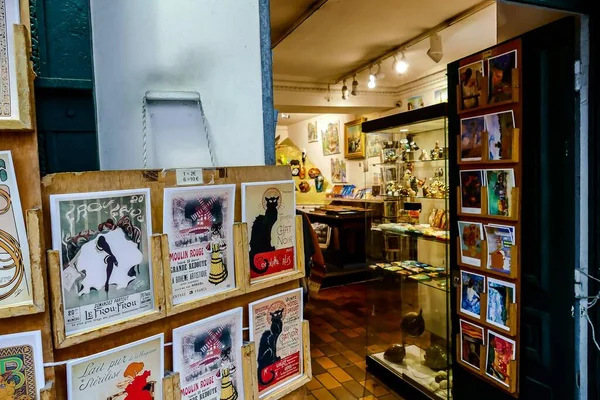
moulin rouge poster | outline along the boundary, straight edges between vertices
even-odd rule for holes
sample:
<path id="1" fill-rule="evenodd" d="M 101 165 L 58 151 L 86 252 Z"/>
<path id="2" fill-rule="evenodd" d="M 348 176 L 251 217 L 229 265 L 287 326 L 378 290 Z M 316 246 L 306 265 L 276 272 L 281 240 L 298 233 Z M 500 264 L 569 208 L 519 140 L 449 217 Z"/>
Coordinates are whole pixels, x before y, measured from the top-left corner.
<path id="1" fill-rule="evenodd" d="M 163 395 L 162 382 L 164 375 L 164 353 L 163 349 L 164 341 L 162 332 L 161 334 L 84 358 L 67 362 L 67 374 L 68 396 L 69 400 L 112 399 L 140 399 L 144 400 L 161 399 Z"/>
<path id="2" fill-rule="evenodd" d="M 183 303 L 212 295 L 235 287 L 235 279 L 233 245 L 233 227 L 235 196 L 235 185 L 213 185 L 209 186 L 165 189 L 164 200 L 164 232 L 168 234 L 169 242 L 172 293 L 174 305 Z"/>
<path id="3" fill-rule="evenodd" d="M 242 219 L 248 226 L 250 268 L 251 280 L 257 280 L 278 273 L 294 270 L 296 262 L 295 247 L 295 190 L 294 181 L 279 181 L 275 182 L 259 182 L 242 184 Z"/>
<path id="4" fill-rule="evenodd" d="M 296 289 L 276 295 L 249 304 L 250 340 L 255 342 L 257 358 L 257 366 L 259 397 L 262 397 L 282 386 L 302 376 L 303 372 L 302 333 L 302 289 Z"/>

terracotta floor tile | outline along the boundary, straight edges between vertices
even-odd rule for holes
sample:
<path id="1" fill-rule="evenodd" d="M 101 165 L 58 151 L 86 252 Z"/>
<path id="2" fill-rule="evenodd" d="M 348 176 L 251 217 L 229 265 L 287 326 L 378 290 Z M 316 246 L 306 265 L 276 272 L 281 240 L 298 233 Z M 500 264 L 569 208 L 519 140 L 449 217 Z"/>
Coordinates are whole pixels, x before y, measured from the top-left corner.
<path id="1" fill-rule="evenodd" d="M 326 357 L 321 357 L 316 359 L 316 362 L 321 365 L 321 366 L 327 370 L 331 368 L 333 368 L 337 367 L 337 364 L 329 358 L 325 356 Z"/>
<path id="2" fill-rule="evenodd" d="M 315 361 L 318 359 L 315 359 L 311 361 L 312 370 L 313 376 L 319 374 L 321 374 L 327 372 L 327 369 L 322 366 L 318 363 Z"/>
<path id="3" fill-rule="evenodd" d="M 389 393 L 391 394 L 384 395 L 380 397 L 377 398 L 380 400 L 403 400 L 401 397 L 394 393 Z"/>
<path id="4" fill-rule="evenodd" d="M 356 381 L 360 382 L 365 380 L 366 378 L 366 371 L 361 369 L 355 365 L 349 367 L 344 369 L 349 375 L 353 377 Z"/>
<path id="5" fill-rule="evenodd" d="M 338 382 L 342 383 L 347 382 L 353 380 L 353 378 L 341 368 L 333 368 L 328 370 L 328 371 Z"/>
<path id="6" fill-rule="evenodd" d="M 389 394 L 389 390 L 374 380 L 372 379 L 367 379 L 364 383 L 365 388 L 375 395 L 377 397 Z"/>
<path id="7" fill-rule="evenodd" d="M 328 389 L 332 389 L 338 387 L 342 386 L 341 385 L 332 375 L 328 373 L 324 373 L 324 374 L 317 375 L 316 377 L 324 387 Z"/>
<path id="8" fill-rule="evenodd" d="M 378 400 L 377 398 L 371 395 L 369 396 L 363 397 L 358 400 Z"/>
<path id="9" fill-rule="evenodd" d="M 312 392 L 313 397 L 314 396 L 319 400 L 336 400 L 334 396 L 325 388 L 324 388 L 316 390 Z"/>
<path id="10" fill-rule="evenodd" d="M 317 337 L 326 343 L 332 342 L 336 340 L 333 336 L 325 332 L 316 332 Z M 338 333 L 340 332 L 335 332 L 333 333 L 334 335 Z"/>
<path id="11" fill-rule="evenodd" d="M 354 364 L 348 359 L 341 354 L 334 356 L 330 357 L 332 361 L 336 363 L 338 367 L 345 368 L 352 366 Z"/>
<path id="12" fill-rule="evenodd" d="M 353 379 L 352 381 L 342 383 L 342 385 L 356 397 L 358 398 L 370 395 L 371 393 L 362 385 Z"/>
<path id="13" fill-rule="evenodd" d="M 364 371 L 366 371 L 366 361 L 363 361 L 355 363 L 355 365 Z"/>
<path id="14" fill-rule="evenodd" d="M 314 359 L 325 355 L 321 350 L 317 348 L 312 348 L 310 354 L 311 352 L 311 357 Z"/>
<path id="15" fill-rule="evenodd" d="M 342 386 L 339 387 L 334 389 L 331 389 L 331 392 L 337 400 L 357 400 L 357 398 L 350 392 L 345 388 Z"/>
<path id="16" fill-rule="evenodd" d="M 335 355 L 340 354 L 339 350 L 338 350 L 334 347 L 340 342 L 334 341 L 320 347 L 319 346 L 319 350 L 327 356 L 331 356 Z"/>
<path id="17" fill-rule="evenodd" d="M 350 350 L 340 353 L 349 360 L 354 363 L 364 361 L 364 357 L 359 356 L 359 355 L 354 352 Z M 312 350 L 311 353 L 312 355 Z"/>
<path id="18" fill-rule="evenodd" d="M 305 399 L 312 400 L 316 400 L 316 399 L 313 395 L 309 394 L 305 396 Z"/>
<path id="19" fill-rule="evenodd" d="M 348 319 L 341 321 L 345 326 L 353 328 L 357 327 L 358 324 L 352 320 L 351 319 Z"/>
<path id="20" fill-rule="evenodd" d="M 340 353 L 346 352 L 350 349 L 340 342 L 336 341 L 335 341 L 336 342 L 331 342 L 329 345 Z"/>
<path id="21" fill-rule="evenodd" d="M 313 391 L 322 388 L 323 386 L 314 376 L 313 379 L 306 384 L 306 388 L 311 391 Z"/>
<path id="22" fill-rule="evenodd" d="M 352 329 L 348 328 L 349 329 L 342 329 L 341 332 L 342 332 L 346 335 L 351 338 L 359 337 L 360 335 L 357 333 Z"/>
<path id="23" fill-rule="evenodd" d="M 352 318 L 356 315 L 350 311 L 340 311 L 340 314 L 348 318 Z"/>
<path id="24" fill-rule="evenodd" d="M 359 333 L 359 334 L 363 335 L 367 333 L 367 330 L 366 329 L 362 327 L 357 327 L 359 328 L 354 328 L 355 332 Z"/>

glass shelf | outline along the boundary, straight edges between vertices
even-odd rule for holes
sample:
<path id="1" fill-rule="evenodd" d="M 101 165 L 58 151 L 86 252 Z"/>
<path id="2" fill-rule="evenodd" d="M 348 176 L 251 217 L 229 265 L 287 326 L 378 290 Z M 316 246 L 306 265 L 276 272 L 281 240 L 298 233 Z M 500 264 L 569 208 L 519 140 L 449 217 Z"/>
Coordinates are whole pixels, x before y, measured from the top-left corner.
<path id="1" fill-rule="evenodd" d="M 387 163 L 381 162 L 377 163 L 373 163 L 372 166 L 390 166 L 406 164 L 410 163 L 417 164 L 424 164 L 437 162 L 448 161 L 447 157 L 442 159 L 432 160 L 424 160 L 404 161 L 399 161 Z"/>
<path id="2" fill-rule="evenodd" d="M 426 274 L 428 272 L 416 273 L 410 273 L 413 275 L 406 275 L 399 271 L 411 272 L 409 270 L 403 269 L 398 266 L 399 270 L 393 270 L 387 269 L 373 264 L 368 267 L 373 270 L 395 278 L 399 278 L 403 280 L 405 284 L 412 283 L 423 285 L 442 292 L 449 293 L 448 282 L 447 276 L 440 277 L 434 278 L 433 277 L 428 280 L 413 279 L 411 276 L 420 275 Z"/>
<path id="3" fill-rule="evenodd" d="M 439 243 L 445 244 L 449 244 L 450 239 L 449 238 L 449 232 L 448 234 L 448 238 L 439 238 L 431 236 L 427 236 L 421 233 L 407 232 L 394 231 L 387 229 L 382 229 L 377 226 L 374 226 L 370 229 L 373 231 L 379 231 L 386 235 L 413 238 L 418 240 L 422 240 Z M 389 218 L 395 218 L 393 217 L 386 217 Z"/>
<path id="4" fill-rule="evenodd" d="M 384 196 L 386 197 L 381 199 L 384 201 L 393 201 L 399 199 L 419 199 L 438 200 L 446 200 L 449 198 L 447 197 L 439 198 L 420 196 Z"/>

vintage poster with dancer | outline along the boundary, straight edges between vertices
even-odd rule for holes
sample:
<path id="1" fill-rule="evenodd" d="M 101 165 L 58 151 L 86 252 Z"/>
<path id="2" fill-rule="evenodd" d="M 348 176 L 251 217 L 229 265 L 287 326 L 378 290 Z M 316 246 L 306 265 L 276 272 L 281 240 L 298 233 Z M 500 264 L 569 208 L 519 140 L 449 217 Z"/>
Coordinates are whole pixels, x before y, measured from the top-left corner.
<path id="1" fill-rule="evenodd" d="M 235 287 L 235 279 L 233 245 L 233 232 L 235 193 L 235 185 L 213 185 L 183 188 L 165 188 L 164 193 L 164 209 L 163 232 L 168 234 L 170 255 L 171 282 L 174 305 L 203 298 Z"/>
<path id="2" fill-rule="evenodd" d="M 236 308 L 173 330 L 173 363 L 174 371 L 180 373 L 181 399 L 186 400 L 244 400 L 244 389 L 242 369 L 242 322 L 243 308 Z"/>
<path id="3" fill-rule="evenodd" d="M 142 400 L 163 399 L 162 380 L 164 376 L 164 338 L 162 333 L 151 337 L 97 354 L 67 362 L 67 377 L 68 399 L 73 400 L 80 400 L 101 399 L 112 400 L 131 399 Z"/>
<path id="4" fill-rule="evenodd" d="M 14 168 L 10 151 L 0 151 L 0 308 L 30 303 L 33 301 L 32 283 L 30 261 L 30 257 L 25 225 Z"/>
<path id="5" fill-rule="evenodd" d="M 151 226 L 149 188 L 117 191 L 55 195 L 50 196 L 53 248 L 60 251 L 62 300 L 64 309 L 65 329 L 67 335 L 96 329 L 101 326 L 111 324 L 143 314 L 154 309 L 152 273 L 150 248 Z"/>
<path id="6" fill-rule="evenodd" d="M 302 376 L 303 370 L 302 335 L 303 304 L 302 289 L 300 288 L 272 296 L 249 304 L 250 340 L 255 342 L 256 348 L 259 397 L 262 397 L 282 386 Z"/>
<path id="7" fill-rule="evenodd" d="M 295 270 L 296 266 L 295 246 L 296 242 L 295 207 L 295 188 L 294 181 L 276 181 L 270 182 L 242 183 L 242 220 L 248 224 L 249 251 L 251 274 L 251 280 L 255 280 L 278 273 Z"/>
<path id="8" fill-rule="evenodd" d="M 45 386 L 41 336 L 41 331 L 32 331 L 0 336 L 0 400 L 18 400 L 35 399 L 39 398 L 39 391 Z"/>

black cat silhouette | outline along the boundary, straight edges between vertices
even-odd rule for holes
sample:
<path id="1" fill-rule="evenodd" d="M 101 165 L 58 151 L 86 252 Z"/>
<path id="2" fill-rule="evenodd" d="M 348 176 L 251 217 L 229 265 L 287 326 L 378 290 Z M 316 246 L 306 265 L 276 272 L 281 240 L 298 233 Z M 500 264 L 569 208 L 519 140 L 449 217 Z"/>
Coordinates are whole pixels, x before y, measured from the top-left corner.
<path id="1" fill-rule="evenodd" d="M 270 370 L 271 376 L 267 381 L 263 381 L 262 374 L 263 370 L 281 359 L 282 358 L 277 356 L 277 351 L 276 347 L 278 338 L 282 331 L 283 325 L 283 309 L 270 313 L 271 317 L 271 325 L 270 329 L 263 332 L 260 340 L 258 352 L 258 381 L 261 385 L 266 386 L 275 380 L 275 372 Z"/>
<path id="2" fill-rule="evenodd" d="M 250 248 L 250 266 L 253 271 L 259 274 L 265 273 L 269 267 L 268 260 L 264 259 L 265 266 L 261 269 L 255 265 L 254 260 L 257 254 L 274 251 L 275 247 L 271 245 L 271 232 L 274 225 L 278 218 L 278 208 L 279 196 L 276 197 L 265 197 L 266 207 L 265 215 L 258 215 L 254 220 L 251 231 L 251 236 L 249 244 Z"/>

